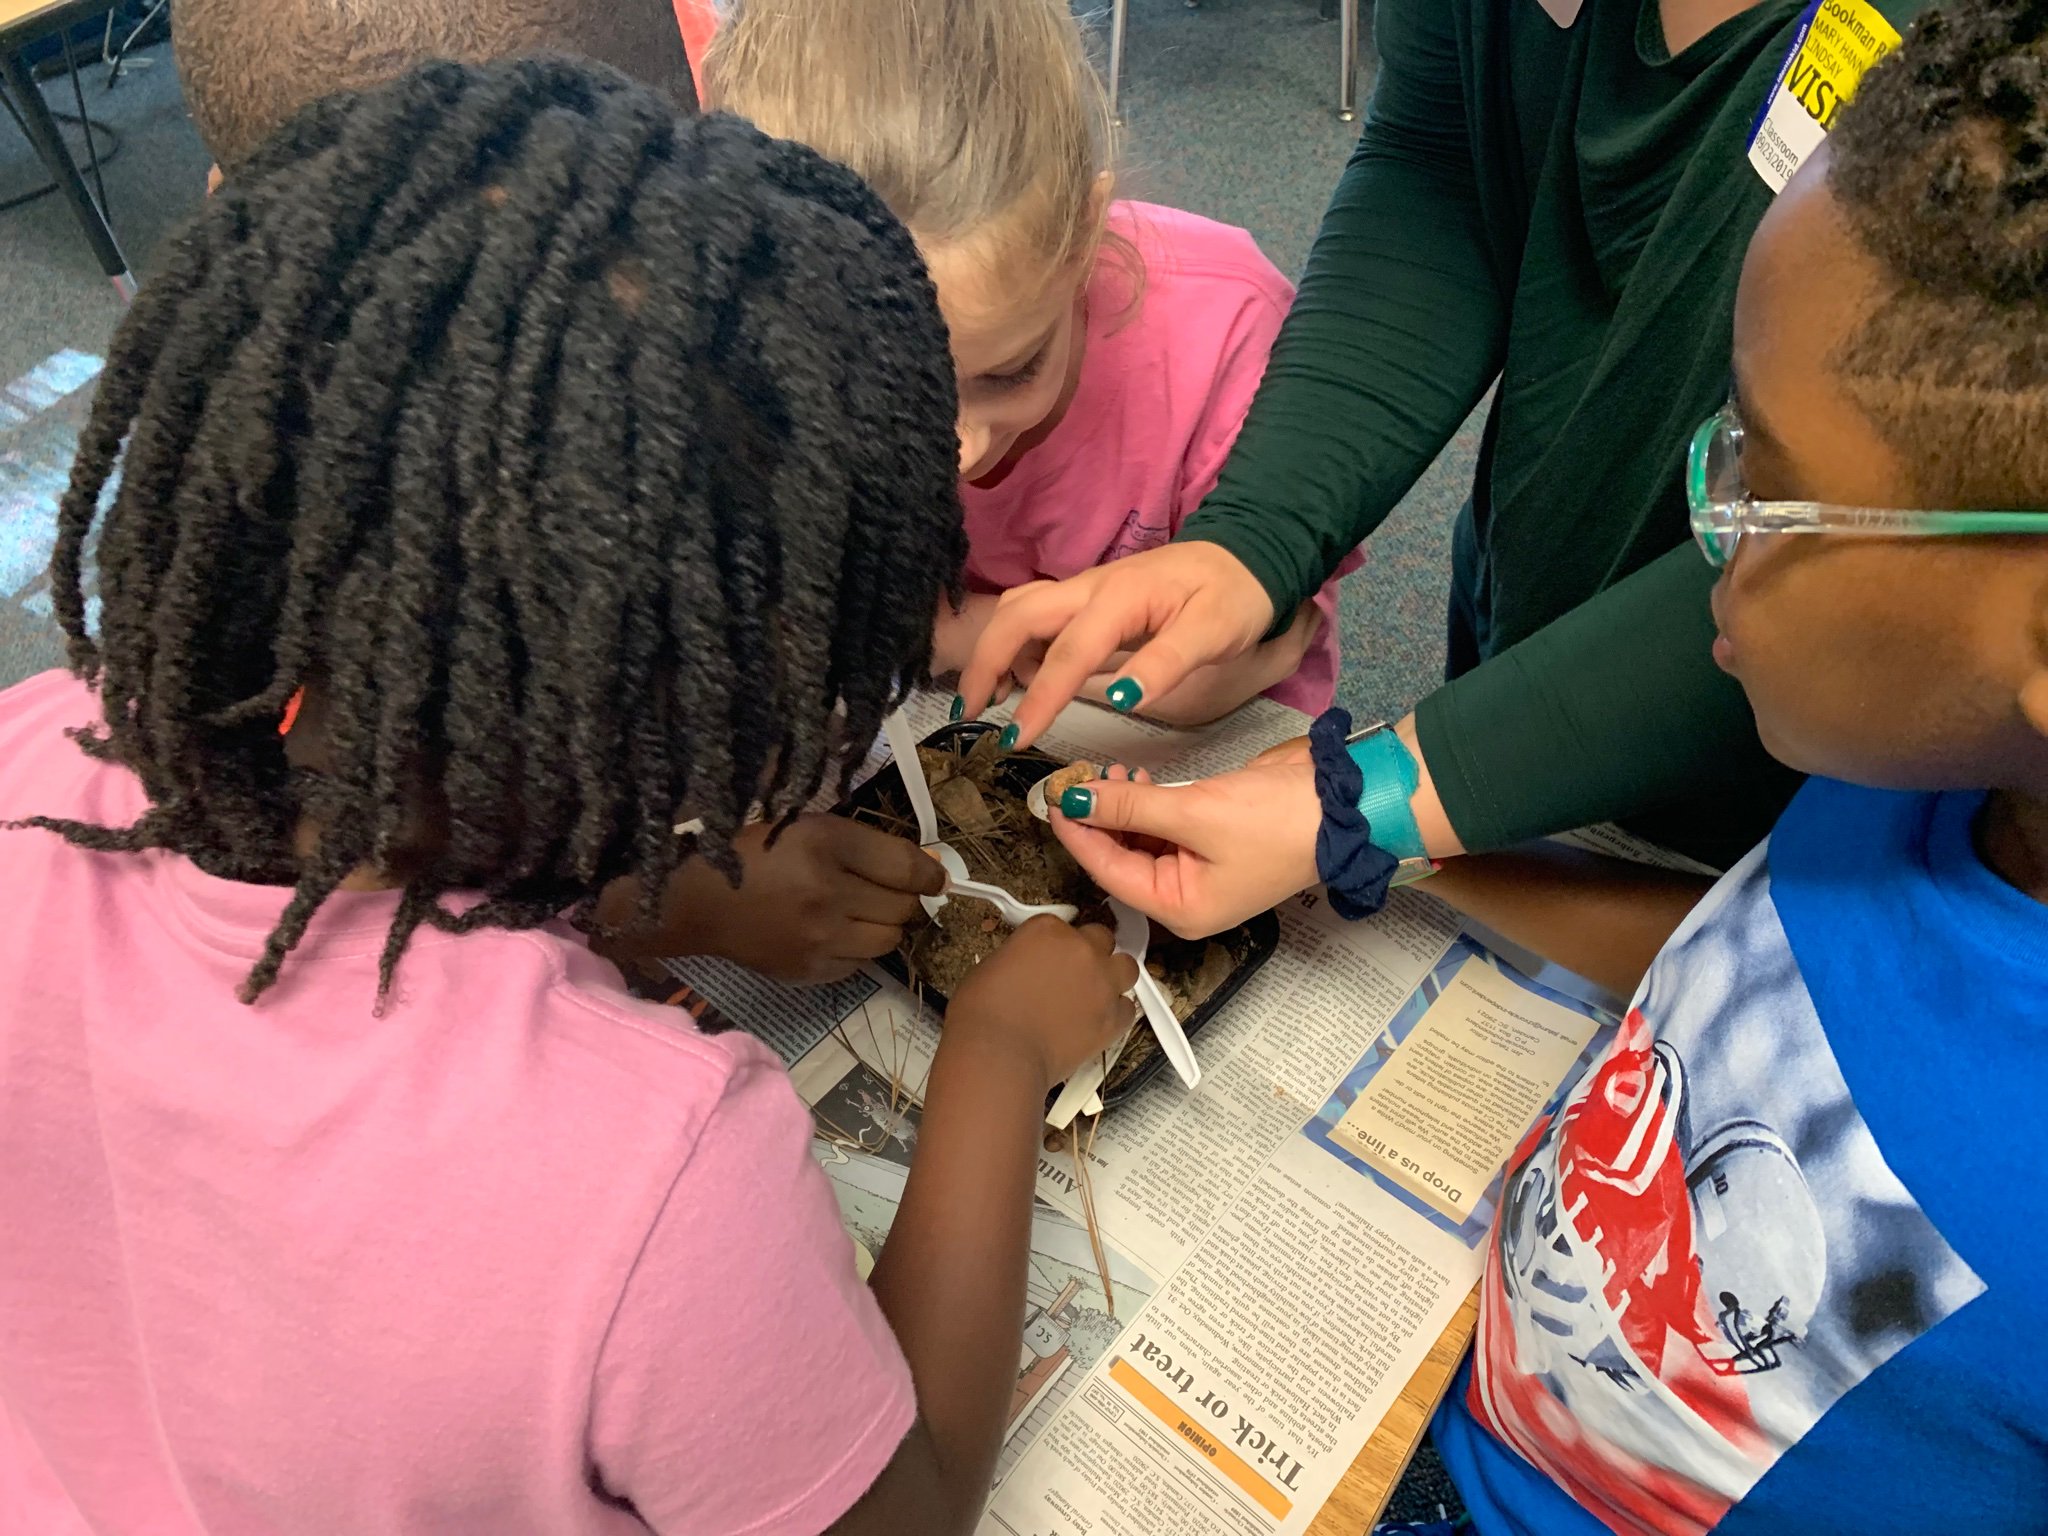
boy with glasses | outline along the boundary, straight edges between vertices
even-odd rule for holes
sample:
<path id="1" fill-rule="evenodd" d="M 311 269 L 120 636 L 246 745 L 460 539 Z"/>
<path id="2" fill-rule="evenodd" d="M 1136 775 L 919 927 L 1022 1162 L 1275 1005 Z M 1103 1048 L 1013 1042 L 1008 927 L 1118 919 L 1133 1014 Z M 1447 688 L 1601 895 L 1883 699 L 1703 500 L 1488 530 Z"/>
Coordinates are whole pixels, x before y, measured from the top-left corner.
<path id="1" fill-rule="evenodd" d="M 1754 240 L 1735 307 L 1735 399 L 1695 437 L 1689 486 L 1696 534 L 1717 567 L 1715 658 L 1745 686 L 1772 754 L 1815 776 L 1772 835 L 1683 921 L 1651 968 L 1613 1053 L 1511 1162 L 1467 1387 L 1440 1416 L 1436 1437 L 1482 1532 L 1971 1530 L 1980 1533 L 2048 1530 L 2048 1414 L 2038 1390 L 2048 1331 L 2038 1130 L 2048 1056 L 2048 537 L 2048 490 L 2048 174 L 2037 162 L 2048 111 L 2043 9 L 2002 3 L 1932 14 L 1844 113 L 1830 144 L 1778 201 Z"/>
<path id="2" fill-rule="evenodd" d="M 2048 1530 L 2048 1235 L 2040 1146 L 2048 1047 L 2048 7 L 2038 0 L 1969 0 L 1926 16 L 1894 57 L 1873 69 L 1822 149 L 1781 194 L 1750 246 L 1735 311 L 1734 403 L 1700 429 L 1691 464 L 1693 526 L 1717 567 L 1715 659 L 1746 688 L 1766 747 L 1811 779 L 1767 840 L 1704 896 L 1658 874 L 1548 870 L 1541 858 L 1451 860 L 1428 887 L 1530 946 L 1635 992 L 1615 1046 L 1508 1162 L 1472 1360 L 1435 1424 L 1435 1440 L 1482 1535 Z M 1296 757 L 1171 792 L 1099 783 L 1062 836 L 1110 891 L 1174 919 L 1314 878 L 1306 764 Z M 1110 828 L 1173 838 L 1167 854 L 1113 841 Z M 1227 824 L 1242 854 L 1209 835 Z"/>

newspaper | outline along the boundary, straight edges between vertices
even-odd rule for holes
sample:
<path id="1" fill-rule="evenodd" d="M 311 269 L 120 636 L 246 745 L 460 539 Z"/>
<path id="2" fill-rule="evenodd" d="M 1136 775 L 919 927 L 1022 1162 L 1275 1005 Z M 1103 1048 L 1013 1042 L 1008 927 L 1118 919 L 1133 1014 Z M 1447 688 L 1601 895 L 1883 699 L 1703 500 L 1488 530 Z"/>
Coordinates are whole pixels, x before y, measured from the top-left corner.
<path id="1" fill-rule="evenodd" d="M 1398 892 L 1376 919 L 1347 924 L 1313 891 L 1282 906 L 1279 950 L 1195 1042 L 1205 1076 L 1192 1094 L 1169 1073 L 1040 1160 L 1029 1282 L 1007 1438 L 981 1529 L 985 1536 L 1291 1536 L 1306 1529 L 1480 1276 L 1506 1156 L 1607 1041 L 1613 1022 L 1592 1002 L 1512 969 L 1469 936 L 1424 886 Z M 728 965 L 680 961 L 667 999 L 743 1026 L 780 1050 L 817 1122 L 816 1149 L 864 1263 L 880 1248 L 900 1197 L 938 1032 L 906 993 L 878 972 L 825 991 L 790 992 Z M 1261 749 L 1306 731 L 1306 716 L 1262 700 L 1204 731 L 1171 730 L 1077 704 L 1044 739 L 1052 753 L 1148 767 L 1163 778 L 1192 778 L 1233 768 Z M 945 699 L 921 695 L 910 708 L 921 735 L 943 723 Z M 1083 1159 L 1103 1253 L 1099 1260 L 1087 1229 L 1079 1159 Z"/>

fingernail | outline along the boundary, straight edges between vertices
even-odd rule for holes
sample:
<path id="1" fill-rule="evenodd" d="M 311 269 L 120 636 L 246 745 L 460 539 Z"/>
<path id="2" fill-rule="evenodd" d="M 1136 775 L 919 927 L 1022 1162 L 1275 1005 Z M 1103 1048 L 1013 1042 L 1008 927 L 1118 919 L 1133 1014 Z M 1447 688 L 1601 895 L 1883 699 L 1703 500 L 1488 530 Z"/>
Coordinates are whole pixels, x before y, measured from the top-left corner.
<path id="1" fill-rule="evenodd" d="M 1091 815 L 1095 798 L 1092 790 L 1081 786 L 1070 786 L 1061 793 L 1059 804 L 1059 809 L 1064 816 L 1074 819 L 1085 819 Z"/>
<path id="2" fill-rule="evenodd" d="M 1143 695 L 1142 687 L 1134 678 L 1122 677 L 1110 684 L 1106 691 L 1108 701 L 1119 713 L 1129 713 L 1141 702 Z"/>
<path id="3" fill-rule="evenodd" d="M 1014 749 L 1021 734 L 1020 727 L 1013 723 L 1003 728 L 999 738 L 999 746 L 1002 750 L 1007 751 Z"/>
<path id="4" fill-rule="evenodd" d="M 949 707 L 948 716 L 950 722 L 958 722 L 964 715 L 964 699 L 961 695 L 955 694 L 952 699 Z"/>

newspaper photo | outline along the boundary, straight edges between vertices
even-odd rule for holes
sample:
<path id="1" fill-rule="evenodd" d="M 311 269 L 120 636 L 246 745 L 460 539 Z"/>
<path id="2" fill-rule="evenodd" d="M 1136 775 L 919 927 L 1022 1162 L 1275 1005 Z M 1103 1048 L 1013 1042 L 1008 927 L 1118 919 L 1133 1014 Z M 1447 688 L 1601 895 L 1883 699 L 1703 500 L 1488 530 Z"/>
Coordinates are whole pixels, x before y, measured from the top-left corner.
<path id="1" fill-rule="evenodd" d="M 1165 1072 L 1112 1111 L 1050 1135 L 1039 1168 L 1026 1315 L 1019 1319 L 1017 1380 L 983 1536 L 1294 1536 L 1314 1518 L 1481 1275 L 1504 1163 L 1611 1038 L 1613 1020 L 1592 1001 L 1512 967 L 1468 934 L 1424 886 L 1398 892 L 1375 919 L 1346 923 L 1313 891 L 1282 905 L 1279 949 L 1196 1039 L 1203 1081 L 1193 1093 Z M 913 1152 L 939 1021 L 879 970 L 833 987 L 793 991 L 723 963 L 687 960 L 637 978 L 636 990 L 691 1011 L 707 1028 L 742 1026 L 781 1053 L 816 1121 L 815 1148 L 865 1272 L 887 1236 Z M 1307 728 L 1307 717 L 1261 700 L 1205 731 L 1172 730 L 1072 705 L 1042 743 L 1053 754 L 1141 766 L 1172 780 L 1220 772 Z M 910 709 L 920 737 L 944 722 L 944 699 L 920 696 Z"/>

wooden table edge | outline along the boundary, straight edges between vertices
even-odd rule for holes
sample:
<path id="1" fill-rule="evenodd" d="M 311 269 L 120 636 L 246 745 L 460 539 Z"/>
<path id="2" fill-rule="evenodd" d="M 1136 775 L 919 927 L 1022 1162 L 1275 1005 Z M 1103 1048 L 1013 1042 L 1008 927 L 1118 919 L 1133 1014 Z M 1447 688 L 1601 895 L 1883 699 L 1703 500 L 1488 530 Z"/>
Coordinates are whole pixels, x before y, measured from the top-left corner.
<path id="1" fill-rule="evenodd" d="M 113 9 L 118 0 L 0 0 L 0 42 L 10 48 L 18 48 L 70 22 L 81 21 Z"/>
<path id="2" fill-rule="evenodd" d="M 1480 1294 L 1476 1285 L 1433 1346 L 1308 1528 L 1308 1536 L 1360 1536 L 1373 1530 L 1414 1454 L 1474 1335 Z"/>

